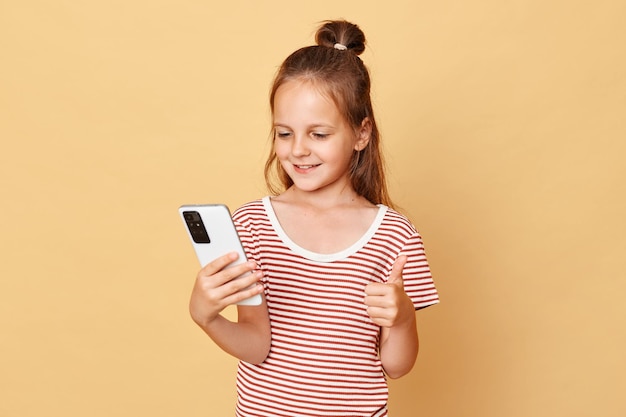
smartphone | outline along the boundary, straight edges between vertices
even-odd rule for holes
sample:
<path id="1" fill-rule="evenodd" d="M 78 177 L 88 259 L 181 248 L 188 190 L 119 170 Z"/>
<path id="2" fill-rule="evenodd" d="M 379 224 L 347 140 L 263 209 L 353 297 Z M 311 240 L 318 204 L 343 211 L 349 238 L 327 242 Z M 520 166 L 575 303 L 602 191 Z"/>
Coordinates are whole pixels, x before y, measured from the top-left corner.
<path id="1" fill-rule="evenodd" d="M 201 266 L 203 267 L 215 259 L 230 252 L 238 252 L 239 258 L 231 264 L 227 268 L 246 262 L 247 260 L 244 250 L 227 206 L 222 204 L 211 204 L 209 205 L 184 205 L 179 208 L 180 215 L 186 227 L 187 232 Z M 262 297 L 258 294 L 237 303 L 241 305 L 259 305 Z"/>

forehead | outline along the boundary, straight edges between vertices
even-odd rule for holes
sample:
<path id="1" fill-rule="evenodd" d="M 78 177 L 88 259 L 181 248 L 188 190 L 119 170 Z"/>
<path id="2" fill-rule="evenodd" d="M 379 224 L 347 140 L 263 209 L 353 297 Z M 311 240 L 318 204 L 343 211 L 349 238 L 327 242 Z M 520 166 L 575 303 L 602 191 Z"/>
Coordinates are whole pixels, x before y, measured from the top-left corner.
<path id="1" fill-rule="evenodd" d="M 285 82 L 279 86 L 274 97 L 275 105 L 281 100 L 304 100 L 325 102 L 336 107 L 336 104 L 327 90 L 311 79 L 293 79 Z"/>
<path id="2" fill-rule="evenodd" d="M 315 83 L 307 80 L 300 80 L 296 79 L 287 81 L 277 88 L 274 98 L 274 120 L 293 117 L 301 118 L 308 117 L 342 118 L 335 102 L 326 91 Z"/>

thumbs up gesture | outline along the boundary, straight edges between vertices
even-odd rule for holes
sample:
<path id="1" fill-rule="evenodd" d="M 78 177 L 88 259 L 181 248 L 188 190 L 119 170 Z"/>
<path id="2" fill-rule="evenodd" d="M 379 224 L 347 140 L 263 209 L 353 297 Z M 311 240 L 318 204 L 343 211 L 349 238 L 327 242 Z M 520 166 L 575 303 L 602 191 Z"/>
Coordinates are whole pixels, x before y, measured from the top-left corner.
<path id="1" fill-rule="evenodd" d="M 414 307 L 412 302 L 404 290 L 402 271 L 407 261 L 407 256 L 400 256 L 394 263 L 390 276 L 386 283 L 374 283 L 368 284 L 365 288 L 366 297 L 364 301 L 367 308 L 367 312 L 373 322 L 382 327 L 392 327 L 409 322 L 414 319 Z"/>

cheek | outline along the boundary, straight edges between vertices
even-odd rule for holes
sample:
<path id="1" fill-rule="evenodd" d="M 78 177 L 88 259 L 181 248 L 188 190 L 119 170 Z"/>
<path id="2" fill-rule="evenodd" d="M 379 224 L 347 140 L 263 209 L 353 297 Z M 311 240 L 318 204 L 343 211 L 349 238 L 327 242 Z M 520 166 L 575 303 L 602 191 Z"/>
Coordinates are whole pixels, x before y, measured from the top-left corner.
<path id="1" fill-rule="evenodd" d="M 351 160 L 354 150 L 349 144 L 335 149 L 333 155 L 336 162 L 346 165 L 350 165 L 349 164 Z"/>
<path id="2" fill-rule="evenodd" d="M 289 152 L 289 150 L 285 143 L 279 141 L 275 141 L 273 146 L 274 150 L 274 152 L 279 160 L 281 160 L 285 159 Z"/>
<path id="3" fill-rule="evenodd" d="M 290 148 L 283 142 L 276 142 L 274 145 L 274 151 L 277 160 L 280 165 L 284 170 L 288 170 L 291 165 L 290 160 Z"/>

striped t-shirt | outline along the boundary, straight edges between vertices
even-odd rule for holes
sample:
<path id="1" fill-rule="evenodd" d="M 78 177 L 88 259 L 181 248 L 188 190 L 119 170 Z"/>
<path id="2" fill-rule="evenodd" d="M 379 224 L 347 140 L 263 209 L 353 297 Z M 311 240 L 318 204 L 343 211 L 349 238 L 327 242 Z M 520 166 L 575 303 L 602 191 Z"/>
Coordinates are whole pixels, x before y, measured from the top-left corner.
<path id="1" fill-rule="evenodd" d="M 433 282 L 420 235 L 406 217 L 381 204 L 376 218 L 362 238 L 344 251 L 332 254 L 319 254 L 308 251 L 291 241 L 282 229 L 268 197 L 244 205 L 232 214 L 248 258 L 256 262 L 264 274 L 263 281 L 271 324 L 271 349 L 264 362 L 256 365 L 241 361 L 238 366 L 236 415 L 242 417 L 263 416 L 352 416 L 387 416 L 388 385 L 378 352 L 380 329 L 368 316 L 364 302 L 364 287 L 371 282 L 386 282 L 394 262 L 401 253 L 409 257 L 403 272 L 405 290 L 417 309 L 437 303 L 439 299 Z"/>

